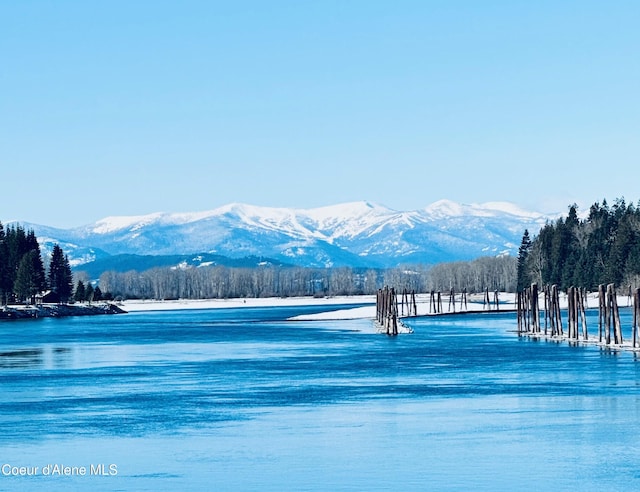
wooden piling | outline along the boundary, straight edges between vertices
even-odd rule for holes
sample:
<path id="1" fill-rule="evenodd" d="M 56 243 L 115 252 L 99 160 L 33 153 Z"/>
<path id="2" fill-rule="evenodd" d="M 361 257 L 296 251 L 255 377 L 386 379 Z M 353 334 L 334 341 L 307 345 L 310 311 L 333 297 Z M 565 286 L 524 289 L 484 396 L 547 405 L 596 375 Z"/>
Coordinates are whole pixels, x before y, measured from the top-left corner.
<path id="1" fill-rule="evenodd" d="M 540 331 L 539 317 L 538 296 L 538 287 L 537 283 L 532 283 L 530 289 L 531 289 L 530 296 L 531 325 L 533 333 L 539 333 Z"/>
<path id="2" fill-rule="evenodd" d="M 413 314 L 414 316 L 418 316 L 417 307 L 416 295 L 415 290 L 412 290 L 411 294 L 411 298 L 413 307 Z"/>
<path id="3" fill-rule="evenodd" d="M 585 305 L 587 297 L 586 289 L 580 289 L 580 311 L 582 319 L 582 324 L 583 338 L 585 341 L 588 340 L 588 331 L 586 319 Z"/>
<path id="4" fill-rule="evenodd" d="M 465 287 L 462 292 L 461 298 L 460 301 L 460 308 L 461 312 L 463 308 L 463 302 L 464 304 L 464 309 L 465 311 L 468 310 L 467 297 L 467 290 Z"/>
<path id="5" fill-rule="evenodd" d="M 603 284 L 598 285 L 599 310 L 598 332 L 599 336 L 599 343 L 602 343 L 604 335 L 605 326 L 606 308 L 606 303 L 605 288 Z"/>
<path id="6" fill-rule="evenodd" d="M 377 321 L 387 335 L 398 335 L 398 303 L 395 289 L 385 286 L 384 289 L 379 289 L 376 299 L 376 317 Z"/>
<path id="7" fill-rule="evenodd" d="M 617 299 L 617 295 L 616 290 L 614 284 L 610 284 L 611 289 L 612 305 L 613 316 L 614 334 L 614 338 L 615 344 L 623 344 L 623 339 L 619 311 Z"/>
<path id="8" fill-rule="evenodd" d="M 517 291 L 516 294 L 516 301 L 517 323 L 517 330 L 518 336 L 521 336 L 522 332 L 522 291 Z"/>
<path id="9" fill-rule="evenodd" d="M 636 288 L 633 293 L 633 314 L 632 337 L 632 347 L 636 348 L 637 344 L 638 334 L 638 323 L 640 316 L 639 317 L 640 303 L 640 289 Z"/>
<path id="10" fill-rule="evenodd" d="M 548 332 L 549 308 L 549 289 L 548 285 L 543 286 L 544 308 L 544 316 L 545 314 L 544 327 L 545 331 L 544 332 L 546 336 Z"/>
<path id="11" fill-rule="evenodd" d="M 455 293 L 453 288 L 450 289 L 449 297 L 448 312 L 454 312 L 455 314 Z"/>

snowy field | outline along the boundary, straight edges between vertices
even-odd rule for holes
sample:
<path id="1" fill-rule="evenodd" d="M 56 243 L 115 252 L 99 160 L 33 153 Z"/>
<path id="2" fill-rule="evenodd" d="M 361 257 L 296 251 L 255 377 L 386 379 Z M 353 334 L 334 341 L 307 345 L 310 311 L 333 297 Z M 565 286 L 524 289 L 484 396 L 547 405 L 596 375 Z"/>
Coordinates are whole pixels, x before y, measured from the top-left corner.
<path id="1" fill-rule="evenodd" d="M 305 306 L 327 306 L 328 312 L 297 316 L 295 320 L 350 319 L 375 318 L 375 304 L 376 298 L 373 294 L 364 296 L 306 297 L 272 298 L 247 298 L 192 300 L 183 299 L 179 300 L 128 300 L 119 305 L 128 312 L 199 309 Z M 470 311 L 483 311 L 489 309 L 483 302 L 483 293 L 468 294 L 468 301 L 466 309 L 462 309 L 460 303 L 460 294 L 455 296 L 455 308 L 449 301 L 449 295 L 442 295 L 442 307 L 444 313 Z M 430 315 L 429 294 L 417 294 L 416 299 L 418 315 Z M 515 294 L 503 292 L 499 294 L 500 310 L 515 309 Z M 598 301 L 597 292 L 587 295 L 587 308 L 598 308 Z M 618 306 L 623 307 L 630 306 L 632 301 L 626 296 L 618 295 Z M 331 310 L 333 305 L 355 304 L 354 308 Z M 560 296 L 561 308 L 567 308 L 567 296 L 563 292 Z M 544 307 L 543 298 L 540 294 L 540 309 Z M 495 306 L 492 301 L 490 310 L 495 310 Z M 367 306 L 356 306 L 364 303 L 371 303 Z M 493 293 L 489 294 L 493 302 Z"/>

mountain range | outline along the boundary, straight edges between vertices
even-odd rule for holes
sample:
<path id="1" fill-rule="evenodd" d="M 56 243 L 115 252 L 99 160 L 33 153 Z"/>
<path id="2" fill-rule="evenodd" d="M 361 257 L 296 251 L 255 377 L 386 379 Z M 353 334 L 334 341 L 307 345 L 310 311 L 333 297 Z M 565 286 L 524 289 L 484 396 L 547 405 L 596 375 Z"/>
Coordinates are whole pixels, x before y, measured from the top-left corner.
<path id="1" fill-rule="evenodd" d="M 100 261 L 104 268 L 126 255 L 135 264 L 135 257 L 182 255 L 181 264 L 188 256 L 190 265 L 218 264 L 223 257 L 234 259 L 254 257 L 258 264 L 264 257 L 275 263 L 314 267 L 350 266 L 355 267 L 390 267 L 404 264 L 467 260 L 483 256 L 516 255 L 525 228 L 535 235 L 552 216 L 524 210 L 511 203 L 499 202 L 465 205 L 442 199 L 420 210 L 398 211 L 364 201 L 310 209 L 270 208 L 234 203 L 207 212 L 191 213 L 156 213 L 147 215 L 107 217 L 92 224 L 70 229 L 60 229 L 35 224 L 21 223 L 26 229 L 33 229 L 46 253 L 57 242 L 68 255 L 74 268 L 79 269 Z"/>

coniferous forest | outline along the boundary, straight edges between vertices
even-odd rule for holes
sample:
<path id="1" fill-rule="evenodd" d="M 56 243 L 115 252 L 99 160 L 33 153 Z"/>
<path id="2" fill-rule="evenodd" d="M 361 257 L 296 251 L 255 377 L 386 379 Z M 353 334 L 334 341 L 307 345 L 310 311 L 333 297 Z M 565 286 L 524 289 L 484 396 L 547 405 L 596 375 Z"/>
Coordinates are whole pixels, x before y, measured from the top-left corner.
<path id="1" fill-rule="evenodd" d="M 23 302 L 32 303 L 36 295 L 49 290 L 58 302 L 66 302 L 70 299 L 73 288 L 72 282 L 73 278 L 68 258 L 58 245 L 54 246 L 47 273 L 43 262 L 39 244 L 33 231 L 26 231 L 20 226 L 10 226 L 5 231 L 4 226 L 0 222 L 0 304 L 4 305 L 14 302 Z"/>
<path id="2" fill-rule="evenodd" d="M 575 204 L 570 206 L 567 216 L 545 225 L 533 240 L 526 230 L 519 250 L 517 270 L 519 291 L 533 282 L 543 285 L 556 284 L 563 291 L 572 286 L 595 290 L 599 284 L 613 283 L 619 286 L 640 286 L 640 205 L 627 204 L 623 198 L 618 198 L 611 207 L 606 200 L 592 204 L 587 216 L 581 220 L 578 216 L 578 209 Z"/>

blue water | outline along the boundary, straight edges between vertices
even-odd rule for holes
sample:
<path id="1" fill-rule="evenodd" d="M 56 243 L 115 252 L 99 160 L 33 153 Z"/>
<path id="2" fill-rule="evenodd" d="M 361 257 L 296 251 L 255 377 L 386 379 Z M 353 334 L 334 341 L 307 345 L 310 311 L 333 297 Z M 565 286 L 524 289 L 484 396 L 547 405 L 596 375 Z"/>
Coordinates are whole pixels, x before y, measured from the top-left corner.
<path id="1" fill-rule="evenodd" d="M 46 319 L 0 323 L 0 490 L 588 490 L 640 490 L 640 362 L 633 353 L 517 337 L 514 313 L 451 316 L 409 320 L 414 333 L 393 338 L 373 333 L 371 320 L 288 322 L 287 317 L 319 309 L 294 307 L 145 313 L 87 318 Z M 597 335 L 597 316 L 590 314 L 590 332 Z M 21 468 L 35 472 L 34 476 L 16 476 Z M 630 313 L 623 310 L 623 324 L 630 326 Z M 59 475 L 67 465 L 74 476 Z"/>

